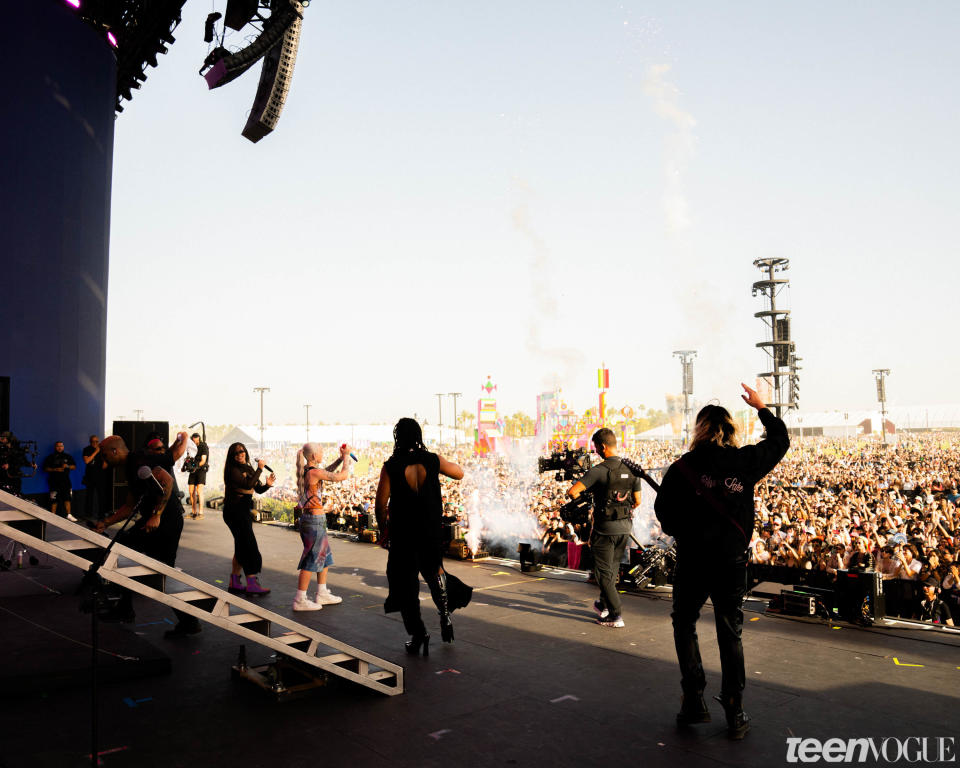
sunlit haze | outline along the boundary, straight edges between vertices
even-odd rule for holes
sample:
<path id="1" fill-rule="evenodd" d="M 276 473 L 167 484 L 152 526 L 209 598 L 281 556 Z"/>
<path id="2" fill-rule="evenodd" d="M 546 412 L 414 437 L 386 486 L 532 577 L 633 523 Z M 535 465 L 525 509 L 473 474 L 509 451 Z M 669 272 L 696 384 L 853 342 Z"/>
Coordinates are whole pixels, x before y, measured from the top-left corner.
<path id="1" fill-rule="evenodd" d="M 116 121 L 108 323 L 107 420 L 142 416 L 179 423 L 255 423 L 261 406 L 253 387 L 266 385 L 265 420 L 274 423 L 302 421 L 306 402 L 313 422 L 389 422 L 415 412 L 435 422 L 438 392 L 462 392 L 458 410 L 472 410 L 489 375 L 502 413 L 536 412 L 536 394 L 558 383 L 574 409 L 595 405 L 598 366 L 610 368 L 609 404 L 664 408 L 664 397 L 682 389 L 677 349 L 693 349 L 696 400 L 738 405 L 739 383 L 770 367 L 754 344 L 764 338 L 761 299 L 750 296 L 758 258 L 788 257 L 791 286 L 779 299 L 793 314 L 793 334 L 802 363 L 801 410 L 872 408 L 876 393 L 871 368 L 891 368 L 887 389 L 890 405 L 953 403 L 960 365 L 947 340 L 956 323 L 957 201 L 960 49 L 956 43 L 960 6 L 945 1 L 920 4 L 583 2 L 314 2 L 307 8 L 291 92 L 276 130 L 255 146 L 240 135 L 256 90 L 259 66 L 220 90 L 209 91 L 198 73 L 207 51 L 202 28 L 211 4 L 188 2 L 173 46 Z M 236 32 L 227 45 L 247 44 Z"/>

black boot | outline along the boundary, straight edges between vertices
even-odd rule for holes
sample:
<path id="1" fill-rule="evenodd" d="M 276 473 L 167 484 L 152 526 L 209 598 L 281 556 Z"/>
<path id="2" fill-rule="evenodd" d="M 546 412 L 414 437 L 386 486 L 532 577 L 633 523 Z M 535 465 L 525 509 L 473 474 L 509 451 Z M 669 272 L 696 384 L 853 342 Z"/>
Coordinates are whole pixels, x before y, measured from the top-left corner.
<path id="1" fill-rule="evenodd" d="M 405 643 L 406 652 L 410 655 L 419 655 L 421 648 L 424 657 L 429 657 L 429 642 L 430 636 L 427 634 L 418 635 L 412 636 L 410 640 Z"/>
<path id="2" fill-rule="evenodd" d="M 446 574 L 441 570 L 438 576 L 438 610 L 440 618 L 441 632 L 442 642 L 449 643 L 454 640 L 454 633 L 451 616 L 449 610 L 449 602 L 447 589 Z"/>
<path id="3" fill-rule="evenodd" d="M 730 739 L 735 740 L 742 740 L 746 734 L 750 729 L 750 718 L 742 708 L 742 701 L 741 696 L 726 696 L 722 695 L 714 698 L 723 706 L 726 717 L 727 725 L 727 734 Z"/>
<path id="4" fill-rule="evenodd" d="M 681 709 L 676 718 L 677 724 L 682 726 L 699 723 L 706 723 L 711 721 L 711 716 L 703 697 L 702 691 L 683 694 Z"/>

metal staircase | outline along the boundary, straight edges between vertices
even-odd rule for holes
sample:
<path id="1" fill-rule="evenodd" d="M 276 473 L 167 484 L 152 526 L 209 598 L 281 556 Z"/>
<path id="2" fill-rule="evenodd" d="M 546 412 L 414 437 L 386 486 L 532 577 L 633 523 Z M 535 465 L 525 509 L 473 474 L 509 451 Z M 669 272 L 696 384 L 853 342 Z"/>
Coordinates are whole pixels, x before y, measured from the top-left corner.
<path id="1" fill-rule="evenodd" d="M 403 693 L 403 668 L 353 647 L 200 580 L 123 545 L 115 544 L 99 573 L 104 579 L 270 649 L 287 658 L 368 687 L 388 695 Z M 72 523 L 14 495 L 0 491 L 0 534 L 21 543 L 34 552 L 40 552 L 83 570 L 88 569 L 98 553 L 108 546 L 110 539 L 76 523 Z M 74 538 L 55 540 L 46 539 L 50 529 L 62 530 Z M 186 587 L 181 591 L 167 591 L 171 584 Z"/>

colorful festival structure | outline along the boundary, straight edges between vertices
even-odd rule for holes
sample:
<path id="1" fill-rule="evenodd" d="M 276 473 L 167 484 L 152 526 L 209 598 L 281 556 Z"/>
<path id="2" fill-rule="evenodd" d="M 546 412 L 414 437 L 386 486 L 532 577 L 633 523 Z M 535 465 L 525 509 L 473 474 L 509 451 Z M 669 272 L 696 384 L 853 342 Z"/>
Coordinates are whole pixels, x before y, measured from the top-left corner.
<path id="1" fill-rule="evenodd" d="M 496 400 L 491 393 L 497 389 L 488 374 L 486 383 L 481 386 L 481 391 L 486 394 L 478 399 L 477 410 L 477 426 L 475 430 L 475 452 L 479 455 L 483 455 L 497 451 L 498 443 L 503 439 L 505 424 L 498 414 Z"/>

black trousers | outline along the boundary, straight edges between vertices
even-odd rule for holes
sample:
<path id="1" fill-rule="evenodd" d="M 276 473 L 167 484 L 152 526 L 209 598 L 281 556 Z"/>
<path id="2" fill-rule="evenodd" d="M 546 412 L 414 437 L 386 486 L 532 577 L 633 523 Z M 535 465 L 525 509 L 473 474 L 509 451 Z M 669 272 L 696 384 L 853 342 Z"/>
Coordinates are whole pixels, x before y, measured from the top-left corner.
<path id="1" fill-rule="evenodd" d="M 226 504 L 223 509 L 223 519 L 229 528 L 234 539 L 234 554 L 244 573 L 248 576 L 259 574 L 262 569 L 262 557 L 253 531 L 252 510 L 252 496 Z"/>
<path id="2" fill-rule="evenodd" d="M 681 672 L 681 684 L 685 694 L 699 694 L 705 688 L 705 679 L 699 648 L 696 626 L 702 607 L 709 596 L 713 606 L 722 672 L 721 694 L 725 699 L 732 698 L 740 702 L 745 684 L 744 657 L 741 637 L 743 620 L 742 605 L 746 589 L 746 554 L 726 558 L 694 552 L 685 553 L 681 550 L 678 555 L 674 579 L 672 617 L 676 650 Z"/>
<path id="3" fill-rule="evenodd" d="M 163 513 L 170 516 L 156 530 L 148 532 L 141 526 L 128 531 L 117 539 L 118 543 L 161 561 L 170 567 L 174 567 L 183 526 L 183 513 L 170 510 Z M 172 608 L 180 624 L 198 625 L 199 621 L 196 617 Z M 123 611 L 132 611 L 132 592 L 125 589 L 121 591 L 120 606 Z"/>
<path id="4" fill-rule="evenodd" d="M 387 569 L 389 592 L 385 607 L 385 612 L 400 611 L 406 632 L 413 636 L 421 636 L 427 632 L 421 616 L 419 593 L 419 580 L 418 576 L 422 576 L 430 591 L 435 605 L 441 611 L 441 601 L 439 572 L 442 562 L 438 547 L 421 548 L 400 546 L 392 541 L 388 556 Z"/>
<path id="5" fill-rule="evenodd" d="M 609 612 L 610 616 L 615 618 L 621 616 L 621 600 L 616 587 L 619 576 L 619 566 L 630 538 L 628 534 L 609 535 L 594 533 L 591 538 L 590 544 L 594 560 L 594 572 L 600 591 L 600 601 Z"/>

